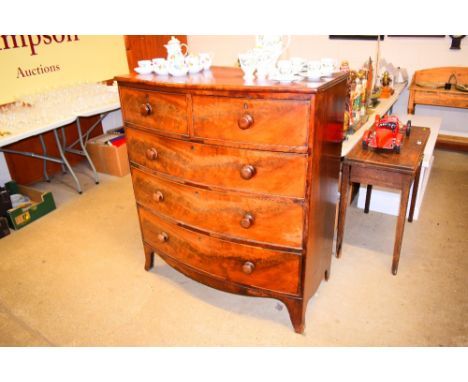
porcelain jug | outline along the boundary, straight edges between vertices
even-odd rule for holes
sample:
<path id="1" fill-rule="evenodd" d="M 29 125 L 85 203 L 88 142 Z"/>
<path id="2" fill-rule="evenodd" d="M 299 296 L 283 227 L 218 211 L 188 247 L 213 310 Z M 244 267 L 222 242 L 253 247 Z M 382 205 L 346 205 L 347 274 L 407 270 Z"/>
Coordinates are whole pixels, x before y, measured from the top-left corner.
<path id="1" fill-rule="evenodd" d="M 172 36 L 169 42 L 165 45 L 164 46 L 167 50 L 167 57 L 168 61 L 173 62 L 179 62 L 184 61 L 185 57 L 188 53 L 188 48 L 187 44 L 181 43 L 178 39 L 173 36 Z M 185 53 L 182 53 L 182 48 L 185 47 Z"/>

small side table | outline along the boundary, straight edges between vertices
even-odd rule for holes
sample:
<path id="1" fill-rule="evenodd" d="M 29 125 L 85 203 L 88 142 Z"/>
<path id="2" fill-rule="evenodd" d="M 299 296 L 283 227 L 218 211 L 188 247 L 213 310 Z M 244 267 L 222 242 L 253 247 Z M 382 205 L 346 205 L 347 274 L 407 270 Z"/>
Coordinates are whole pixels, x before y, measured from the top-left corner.
<path id="1" fill-rule="evenodd" d="M 354 147 L 344 158 L 341 185 L 341 192 L 337 234 L 336 257 L 340 257 L 343 239 L 347 206 L 349 205 L 350 189 L 352 183 L 368 184 L 364 212 L 368 213 L 368 208 L 372 191 L 372 185 L 397 189 L 401 191 L 400 208 L 397 223 L 392 265 L 392 274 L 397 274 L 405 222 L 411 184 L 414 183 L 408 222 L 412 221 L 417 194 L 424 149 L 430 134 L 430 129 L 422 127 L 412 127 L 410 137 L 405 137 L 401 147 L 401 154 L 390 152 L 378 152 L 362 149 L 360 141 Z"/>

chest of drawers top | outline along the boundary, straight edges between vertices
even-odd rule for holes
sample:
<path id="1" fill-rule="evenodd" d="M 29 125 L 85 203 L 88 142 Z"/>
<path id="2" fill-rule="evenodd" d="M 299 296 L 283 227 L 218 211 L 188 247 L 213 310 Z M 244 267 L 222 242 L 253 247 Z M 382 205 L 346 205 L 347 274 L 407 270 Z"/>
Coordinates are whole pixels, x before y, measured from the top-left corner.
<path id="1" fill-rule="evenodd" d="M 300 81 L 289 83 L 281 83 L 277 81 L 266 80 L 260 81 L 247 81 L 243 79 L 242 73 L 241 69 L 232 67 L 216 67 L 216 66 L 207 71 L 192 75 L 178 77 L 168 76 L 160 76 L 155 74 L 141 75 L 134 73 L 127 75 L 118 76 L 115 78 L 120 84 L 131 83 L 133 86 L 153 88 L 156 86 L 161 90 L 168 89 L 172 92 L 178 89 L 183 91 L 187 90 L 191 90 L 195 92 L 214 92 L 219 91 L 228 92 L 249 91 L 259 93 L 267 93 L 272 98 L 276 94 L 281 97 L 280 93 L 289 93 L 289 97 L 294 97 L 298 98 L 312 94 L 322 92 L 340 82 L 346 77 L 345 73 L 338 74 L 328 78 L 322 78 L 320 82 L 314 82 Z"/>

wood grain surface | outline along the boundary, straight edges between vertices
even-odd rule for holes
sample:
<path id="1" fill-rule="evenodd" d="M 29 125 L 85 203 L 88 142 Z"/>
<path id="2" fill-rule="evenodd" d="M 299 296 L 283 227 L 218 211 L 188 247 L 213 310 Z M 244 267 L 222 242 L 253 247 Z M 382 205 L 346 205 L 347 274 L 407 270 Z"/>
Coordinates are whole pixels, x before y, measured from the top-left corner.
<path id="1" fill-rule="evenodd" d="M 286 198 L 269 198 L 261 196 L 247 195 L 231 192 L 208 190 L 166 180 L 160 177 L 145 172 L 136 168 L 132 168 L 132 176 L 137 203 L 177 221 L 204 230 L 211 231 L 227 237 L 242 238 L 251 241 L 301 249 L 302 245 L 303 225 L 303 208 L 302 203 L 298 203 Z M 248 224 L 248 213 L 253 219 L 249 226 L 245 228 L 242 224 L 243 218 Z"/>
<path id="2" fill-rule="evenodd" d="M 306 159 L 305 155 L 268 152 L 215 146 L 162 137 L 135 129 L 128 128 L 126 129 L 129 158 L 131 162 L 168 175 L 210 187 L 217 187 L 226 189 L 247 191 L 256 193 L 287 196 L 302 198 L 305 192 L 305 179 Z M 255 175 L 250 179 L 244 179 L 241 175 L 241 169 L 248 164 L 255 167 Z M 147 159 L 146 153 L 148 149 L 155 149 L 159 156 L 154 160 Z"/>
<path id="3" fill-rule="evenodd" d="M 158 130 L 162 132 L 166 132 L 184 135 L 188 135 L 187 108 L 187 101 L 185 95 L 160 92 L 135 90 L 127 88 L 120 88 L 120 96 L 122 108 L 122 112 L 124 120 L 130 123 L 147 128 Z M 142 114 L 141 108 L 145 106 L 149 109 L 148 114 Z"/>
<path id="4" fill-rule="evenodd" d="M 216 277 L 247 285 L 285 293 L 294 294 L 298 293 L 301 260 L 301 256 L 285 252 L 274 251 L 257 247 L 238 244 L 212 237 L 170 224 L 140 206 L 139 213 L 141 221 L 144 240 L 152 246 L 156 253 L 160 252 Z M 244 272 L 243 267 L 247 261 L 255 265 L 250 275 Z M 162 233 L 167 233 L 168 240 L 162 242 L 158 236 Z"/>
<path id="5" fill-rule="evenodd" d="M 285 100 L 261 100 L 245 98 L 234 98 L 207 96 L 193 96 L 193 111 L 194 135 L 199 137 L 238 142 L 293 146 L 303 146 L 307 144 L 309 102 L 305 101 Z M 251 117 L 251 124 L 246 127 L 240 126 L 242 118 Z"/>

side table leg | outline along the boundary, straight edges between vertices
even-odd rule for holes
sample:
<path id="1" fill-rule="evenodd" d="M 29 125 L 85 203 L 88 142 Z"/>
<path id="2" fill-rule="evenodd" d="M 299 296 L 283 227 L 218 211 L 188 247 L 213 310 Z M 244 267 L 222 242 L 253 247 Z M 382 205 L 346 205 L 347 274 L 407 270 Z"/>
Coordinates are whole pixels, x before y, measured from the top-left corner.
<path id="1" fill-rule="evenodd" d="M 413 188 L 411 200 L 410 210 L 408 218 L 408 222 L 412 222 L 414 213 L 417 196 L 420 178 L 421 169 L 422 165 L 422 161 L 416 172 L 413 184 Z"/>
<path id="2" fill-rule="evenodd" d="M 371 198 L 372 190 L 372 185 L 368 184 L 370 185 L 367 185 L 366 195 L 365 204 L 364 213 L 368 213 L 369 211 L 370 202 Z"/>
<path id="3" fill-rule="evenodd" d="M 396 234 L 394 248 L 392 266 L 392 271 L 393 275 L 397 274 L 401 249 L 404 229 L 406 218 L 406 214 L 408 203 L 409 195 L 409 191 L 411 183 L 411 179 L 409 176 L 401 190 L 400 207 L 397 223 Z"/>
<path id="4" fill-rule="evenodd" d="M 347 208 L 349 196 L 350 172 L 350 165 L 346 164 L 343 164 L 343 170 L 341 179 L 340 196 L 340 205 L 338 217 L 337 237 L 336 250 L 336 257 L 339 258 L 341 254 L 341 250 L 343 238 L 345 222 Z"/>

